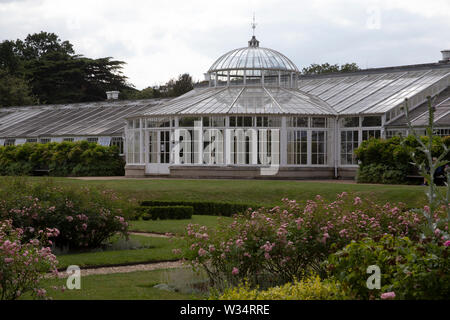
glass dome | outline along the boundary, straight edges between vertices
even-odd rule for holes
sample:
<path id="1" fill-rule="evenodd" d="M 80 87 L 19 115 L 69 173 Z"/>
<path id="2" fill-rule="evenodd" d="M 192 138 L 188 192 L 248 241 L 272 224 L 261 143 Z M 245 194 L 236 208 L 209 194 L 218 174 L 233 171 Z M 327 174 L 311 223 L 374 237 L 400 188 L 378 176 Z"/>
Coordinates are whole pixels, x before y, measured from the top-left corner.
<path id="1" fill-rule="evenodd" d="M 223 55 L 214 62 L 208 72 L 211 73 L 219 71 L 234 70 L 277 70 L 298 73 L 299 71 L 295 64 L 288 58 L 279 52 L 272 49 L 259 47 L 259 41 L 253 36 L 252 40 L 249 41 L 249 46 L 247 47 L 235 49 Z"/>
<path id="2" fill-rule="evenodd" d="M 248 47 L 239 48 L 228 52 L 217 59 L 213 64 L 208 71 L 207 76 L 211 86 L 236 85 L 249 85 L 254 84 L 271 85 L 289 87 L 293 87 L 299 71 L 295 64 L 288 58 L 279 52 L 272 49 L 259 47 L 259 42 L 254 35 L 248 43 Z"/>

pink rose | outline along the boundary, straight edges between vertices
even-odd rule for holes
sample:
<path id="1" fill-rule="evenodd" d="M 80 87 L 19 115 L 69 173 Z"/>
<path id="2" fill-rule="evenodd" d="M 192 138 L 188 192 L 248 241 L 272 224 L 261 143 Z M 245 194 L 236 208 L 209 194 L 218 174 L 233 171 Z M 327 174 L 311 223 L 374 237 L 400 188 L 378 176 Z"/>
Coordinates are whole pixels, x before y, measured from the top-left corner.
<path id="1" fill-rule="evenodd" d="M 449 247 L 450 245 L 450 240 L 447 240 L 444 244 L 444 246 Z"/>
<path id="2" fill-rule="evenodd" d="M 382 294 L 381 295 L 381 299 L 385 300 L 390 299 L 394 299 L 396 295 L 395 296 L 395 292 L 387 292 Z"/>
<path id="3" fill-rule="evenodd" d="M 239 273 L 239 269 L 235 267 L 233 267 L 232 273 L 233 275 L 237 275 Z"/>
<path id="4" fill-rule="evenodd" d="M 12 263 L 14 260 L 11 258 L 6 258 L 4 259 L 5 263 Z"/>

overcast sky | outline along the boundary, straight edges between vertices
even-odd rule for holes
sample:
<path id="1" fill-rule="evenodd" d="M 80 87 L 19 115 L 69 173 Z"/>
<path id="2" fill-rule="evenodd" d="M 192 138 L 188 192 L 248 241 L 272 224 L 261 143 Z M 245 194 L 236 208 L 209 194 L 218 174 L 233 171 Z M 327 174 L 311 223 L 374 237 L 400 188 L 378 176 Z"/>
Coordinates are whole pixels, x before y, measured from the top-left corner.
<path id="1" fill-rule="evenodd" d="M 441 58 L 440 49 L 450 49 L 450 0 L 312 0 L 270 1 L 220 0 L 160 0 L 156 1 L 120 0 L 0 0 L 0 40 L 23 38 L 28 34 L 43 31 L 56 33 L 62 40 L 69 40 L 74 46 L 76 53 L 92 58 L 109 56 L 127 62 L 123 72 L 138 89 L 157 84 L 162 84 L 182 73 L 188 72 L 197 80 L 203 80 L 203 74 L 220 55 L 230 50 L 247 45 L 252 33 L 250 24 L 255 11 L 257 25 L 256 34 L 261 46 L 278 50 L 291 59 L 300 69 L 313 63 L 336 63 L 357 62 L 362 68 L 433 62 Z"/>

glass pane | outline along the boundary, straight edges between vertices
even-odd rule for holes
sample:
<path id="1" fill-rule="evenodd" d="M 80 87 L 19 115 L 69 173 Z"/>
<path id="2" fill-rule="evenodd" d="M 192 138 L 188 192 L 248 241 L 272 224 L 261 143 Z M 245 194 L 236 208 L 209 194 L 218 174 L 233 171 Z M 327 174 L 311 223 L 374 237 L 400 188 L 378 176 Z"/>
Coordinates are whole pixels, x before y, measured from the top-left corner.
<path id="1" fill-rule="evenodd" d="M 345 127 L 359 127 L 359 117 L 347 117 L 342 119 L 342 126 Z"/>
<path id="2" fill-rule="evenodd" d="M 314 127 L 325 128 L 326 126 L 326 118 L 321 117 L 319 118 L 312 118 L 312 127 Z"/>
<path id="3" fill-rule="evenodd" d="M 362 124 L 363 127 L 377 127 L 381 126 L 382 120 L 381 121 L 381 116 L 365 116 L 367 117 L 363 117 Z"/>

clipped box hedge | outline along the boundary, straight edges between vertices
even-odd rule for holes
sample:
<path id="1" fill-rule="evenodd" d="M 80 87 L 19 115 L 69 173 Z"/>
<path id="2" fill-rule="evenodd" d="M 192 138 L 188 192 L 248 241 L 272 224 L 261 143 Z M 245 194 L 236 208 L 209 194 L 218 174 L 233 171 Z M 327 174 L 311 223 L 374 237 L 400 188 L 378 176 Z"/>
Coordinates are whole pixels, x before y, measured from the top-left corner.
<path id="1" fill-rule="evenodd" d="M 232 203 L 214 202 L 187 201 L 168 201 L 149 200 L 141 202 L 141 206 L 146 207 L 152 207 L 159 206 L 157 207 L 178 206 L 189 206 L 193 207 L 193 214 L 198 215 L 230 216 L 237 213 L 245 212 L 249 208 L 257 208 L 258 206 L 253 205 Z"/>
<path id="2" fill-rule="evenodd" d="M 191 219 L 193 214 L 194 210 L 192 206 L 184 206 L 178 205 L 180 206 L 159 206 L 145 207 L 141 207 L 142 216 L 143 220 L 155 220 L 159 219 L 161 220 L 172 219 L 176 220 L 181 219 Z"/>

